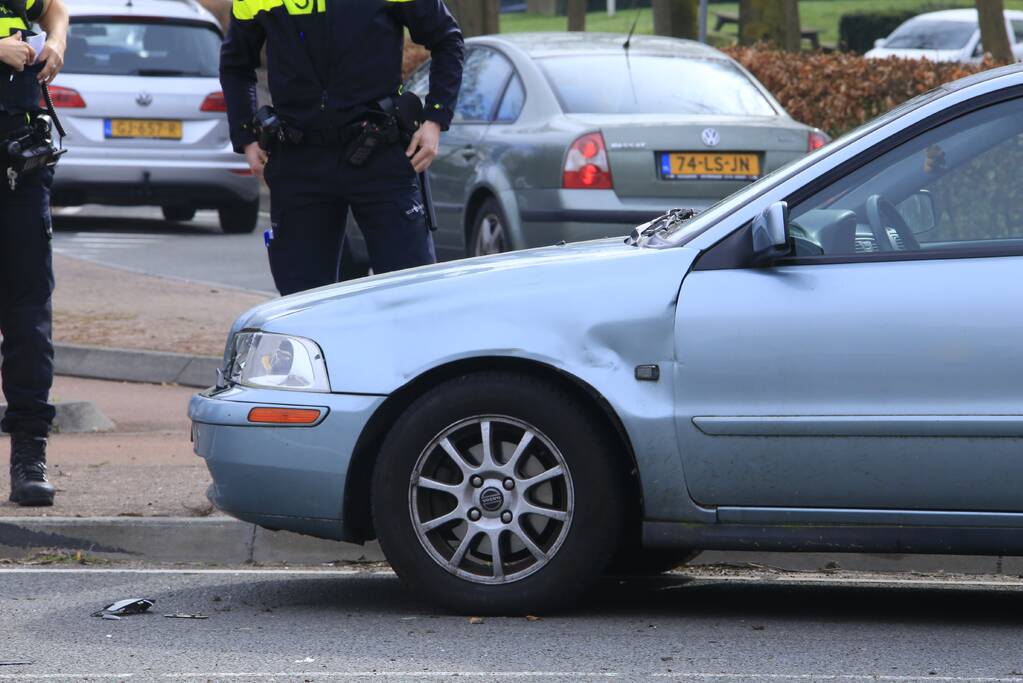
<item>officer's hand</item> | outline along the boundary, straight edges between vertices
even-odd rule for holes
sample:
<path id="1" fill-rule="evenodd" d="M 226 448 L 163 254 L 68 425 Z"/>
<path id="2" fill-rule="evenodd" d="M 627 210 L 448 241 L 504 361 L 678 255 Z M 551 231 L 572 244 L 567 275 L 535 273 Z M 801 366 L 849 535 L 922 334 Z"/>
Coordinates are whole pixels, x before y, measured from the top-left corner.
<path id="1" fill-rule="evenodd" d="M 0 60 L 15 70 L 19 72 L 23 71 L 26 66 L 32 64 L 35 60 L 35 51 L 25 42 L 21 38 L 21 32 L 18 31 L 4 39 L 0 39 Z"/>
<path id="2" fill-rule="evenodd" d="M 258 142 L 252 142 L 247 145 L 244 150 L 245 156 L 251 170 L 256 177 L 263 178 L 265 166 L 268 158 L 266 153 L 260 148 Z"/>
<path id="3" fill-rule="evenodd" d="M 427 170 L 438 154 L 441 129 L 438 123 L 431 121 L 425 121 L 414 135 L 408 148 L 406 154 L 416 172 L 421 173 Z"/>
<path id="4" fill-rule="evenodd" d="M 64 59 L 65 45 L 63 42 L 48 38 L 39 57 L 39 61 L 44 62 L 45 66 L 41 70 L 37 78 L 40 83 L 48 84 L 52 82 L 64 65 Z"/>

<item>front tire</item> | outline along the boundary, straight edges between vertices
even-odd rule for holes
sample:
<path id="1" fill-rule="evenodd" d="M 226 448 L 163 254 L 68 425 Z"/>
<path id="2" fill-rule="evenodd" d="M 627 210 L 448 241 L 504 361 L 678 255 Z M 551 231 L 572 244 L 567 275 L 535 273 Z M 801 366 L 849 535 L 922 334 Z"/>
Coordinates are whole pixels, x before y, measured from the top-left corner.
<path id="1" fill-rule="evenodd" d="M 372 481 L 372 513 L 381 548 L 399 576 L 415 591 L 454 611 L 466 614 L 537 614 L 559 609 L 575 601 L 601 574 L 618 548 L 623 528 L 625 505 L 624 470 L 610 445 L 614 442 L 604 425 L 560 388 L 527 376 L 510 373 L 486 373 L 456 378 L 431 390 L 412 405 L 394 425 L 381 450 Z"/>
<path id="2" fill-rule="evenodd" d="M 246 234 L 254 231 L 258 223 L 259 207 L 259 198 L 249 201 L 232 203 L 218 209 L 219 220 L 222 231 L 227 234 Z"/>

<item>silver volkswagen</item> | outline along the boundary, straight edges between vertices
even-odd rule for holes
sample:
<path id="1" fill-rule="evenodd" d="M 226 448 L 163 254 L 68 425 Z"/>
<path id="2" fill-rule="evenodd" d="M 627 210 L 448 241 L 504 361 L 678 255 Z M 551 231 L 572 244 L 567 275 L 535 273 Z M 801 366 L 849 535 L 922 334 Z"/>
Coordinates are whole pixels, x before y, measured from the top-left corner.
<path id="1" fill-rule="evenodd" d="M 195 447 L 214 477 L 209 496 L 217 508 L 265 527 L 357 542 L 377 538 L 396 572 L 419 594 L 466 613 L 538 613 L 572 602 L 603 572 L 660 570 L 701 549 L 1023 555 L 1023 217 L 1019 173 L 1023 165 L 1023 66 L 990 71 L 930 92 L 694 216 L 679 210 L 635 229 L 628 240 L 606 239 L 484 257 L 362 279 L 268 302 L 238 318 L 227 344 L 223 382 L 191 400 Z"/>
<path id="2" fill-rule="evenodd" d="M 229 233 L 251 232 L 258 222 L 259 186 L 241 156 L 234 154 L 229 141 L 225 104 L 218 80 L 219 51 L 222 38 L 219 22 L 194 0 L 90 0 L 71 4 L 72 17 L 63 71 L 50 89 L 56 109 L 69 135 L 64 141 L 69 150 L 60 163 L 54 178 L 53 203 L 66 206 L 92 203 L 118 205 L 160 205 L 167 220 L 189 221 L 199 209 L 218 209 L 222 229 Z"/>

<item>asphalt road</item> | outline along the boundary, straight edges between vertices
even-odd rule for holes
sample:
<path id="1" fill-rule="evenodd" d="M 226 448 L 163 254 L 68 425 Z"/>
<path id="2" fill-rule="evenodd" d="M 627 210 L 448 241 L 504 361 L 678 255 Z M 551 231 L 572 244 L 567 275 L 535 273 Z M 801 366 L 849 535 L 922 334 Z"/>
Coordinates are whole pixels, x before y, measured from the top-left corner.
<path id="1" fill-rule="evenodd" d="M 103 207 L 91 206 L 54 209 L 54 249 L 56 253 L 150 274 L 210 283 L 272 294 L 276 293 L 268 266 L 262 231 L 269 223 L 269 214 L 262 213 L 260 227 L 250 235 L 226 235 L 221 232 L 215 211 L 200 211 L 192 221 L 179 223 L 165 221 L 159 209 L 154 207 Z"/>
<path id="2" fill-rule="evenodd" d="M 488 618 L 479 622 L 439 612 L 407 590 L 389 571 L 359 572 L 353 570 L 170 572 L 0 568 L 0 662 L 24 660 L 31 664 L 0 666 L 0 680 L 375 680 L 517 680 L 878 681 L 1023 681 L 1023 581 L 1006 586 L 928 584 L 917 577 L 908 585 L 875 585 L 837 580 L 802 584 L 728 576 L 693 579 L 680 575 L 635 582 L 610 581 L 598 587 L 577 612 L 539 618 Z M 154 613 L 111 622 L 88 615 L 110 601 L 129 597 L 155 598 Z M 208 620 L 168 619 L 165 613 L 203 613 Z"/>

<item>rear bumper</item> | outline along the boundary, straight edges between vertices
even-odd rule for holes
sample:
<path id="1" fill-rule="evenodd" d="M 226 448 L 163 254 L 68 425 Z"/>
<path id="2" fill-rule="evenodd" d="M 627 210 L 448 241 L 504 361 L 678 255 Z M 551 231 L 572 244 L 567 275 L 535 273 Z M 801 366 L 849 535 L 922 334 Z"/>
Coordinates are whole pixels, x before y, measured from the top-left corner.
<path id="1" fill-rule="evenodd" d="M 554 189 L 521 191 L 515 195 L 518 207 L 520 249 L 548 245 L 564 240 L 569 242 L 628 235 L 632 229 L 661 215 L 673 208 L 691 208 L 703 210 L 720 200 L 712 197 L 695 199 L 649 198 L 621 198 L 612 190 L 569 190 Z"/>
<path id="2" fill-rule="evenodd" d="M 207 155 L 183 155 L 178 158 L 118 158 L 73 147 L 57 166 L 53 186 L 53 203 L 59 205 L 78 205 L 88 203 L 119 205 L 159 205 L 188 203 L 197 208 L 216 208 L 231 203 L 259 200 L 259 180 L 251 175 L 242 175 L 248 168 L 244 160 L 232 153 L 213 152 Z"/>
<path id="3" fill-rule="evenodd" d="M 323 538 L 348 541 L 342 518 L 343 500 L 349 465 L 356 442 L 368 420 L 383 401 L 384 397 L 335 394 L 320 394 L 235 388 L 217 395 L 197 394 L 190 400 L 189 415 L 193 422 L 194 451 L 204 459 L 214 481 L 206 494 L 217 508 L 239 519 L 275 530 L 287 530 Z M 255 426 L 247 422 L 248 411 L 257 406 L 292 407 L 320 407 L 327 415 L 313 427 Z"/>

